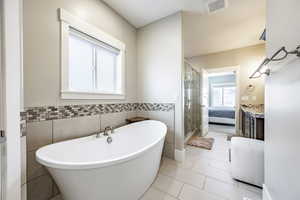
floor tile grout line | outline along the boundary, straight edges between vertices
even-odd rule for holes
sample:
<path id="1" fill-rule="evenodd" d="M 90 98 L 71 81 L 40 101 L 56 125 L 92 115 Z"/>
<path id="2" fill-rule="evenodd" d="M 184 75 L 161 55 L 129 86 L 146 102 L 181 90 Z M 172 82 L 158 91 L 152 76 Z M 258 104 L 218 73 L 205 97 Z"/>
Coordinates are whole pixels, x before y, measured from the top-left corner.
<path id="1" fill-rule="evenodd" d="M 202 173 L 198 171 L 197 171 L 193 168 L 195 168 L 195 166 L 187 168 L 182 167 L 178 165 L 171 163 L 166 164 L 169 165 L 175 166 L 179 168 L 184 170 L 187 169 L 192 170 L 190 171 L 194 172 L 198 174 L 204 175 L 206 175 Z M 221 171 L 225 171 L 214 167 L 213 167 L 213 168 Z M 195 162 L 194 166 L 196 164 Z"/>
<path id="2" fill-rule="evenodd" d="M 250 190 L 252 189 L 243 188 L 241 187 L 239 182 L 237 181 L 236 180 L 236 184 L 232 183 L 229 183 L 225 181 L 220 180 L 214 177 L 210 177 L 213 179 L 217 181 L 219 181 L 229 185 L 233 185 L 232 186 L 237 188 L 237 189 L 246 191 L 251 192 L 251 193 L 260 195 L 258 192 L 254 191 Z M 245 184 L 247 185 L 246 182 Z M 221 170 L 220 168 L 219 170 Z"/>
<path id="3" fill-rule="evenodd" d="M 206 189 L 202 189 L 193 185 L 185 183 L 183 184 L 194 188 L 197 190 L 199 190 L 211 195 L 222 198 L 224 200 L 231 200 L 229 198 L 222 196 L 219 194 L 205 190 Z"/>
<path id="4" fill-rule="evenodd" d="M 189 186 L 205 192 L 209 194 L 217 196 L 221 198 L 225 199 L 223 198 L 225 197 L 220 195 L 216 193 L 215 193 L 205 190 L 204 185 L 204 183 L 201 188 L 192 184 L 188 183 L 187 183 L 184 181 L 177 179 L 175 179 L 177 178 L 172 176 L 166 175 L 164 173 L 164 175 L 174 179 L 180 181 L 184 183 L 183 187 L 182 187 L 183 189 L 184 185 L 188 185 Z M 211 177 L 204 176 L 205 178 L 206 181 L 206 178 L 210 178 Z M 217 181 L 222 182 L 217 179 L 214 179 Z M 226 200 L 230 200 L 227 198 L 225 198 Z M 228 184 L 224 182 L 223 182 L 221 183 Z M 179 194 L 178 198 L 180 196 Z M 228 185 L 230 185 L 229 183 Z"/>
<path id="5" fill-rule="evenodd" d="M 182 192 L 184 187 L 186 184 L 187 183 L 183 183 L 183 184 L 180 189 L 178 194 L 177 196 L 178 200 Z"/>
<path id="6" fill-rule="evenodd" d="M 184 184 L 189 185 L 196 188 L 201 189 L 199 186 L 191 184 L 192 183 L 187 183 L 187 182 L 177 178 L 177 177 L 172 176 L 159 172 L 162 174 L 165 176 L 166 176 L 175 180 Z"/>
<path id="7" fill-rule="evenodd" d="M 190 169 L 192 172 L 202 176 L 216 180 L 221 182 L 225 184 L 232 185 L 234 185 L 234 183 L 230 183 L 223 180 L 221 180 L 217 178 L 203 173 Z M 171 176 L 167 174 L 160 172 L 158 172 L 164 175 L 172 178 L 176 180 L 180 181 L 184 183 L 186 183 L 190 185 L 191 185 L 193 184 L 187 183 L 187 182 L 177 178 L 175 176 Z M 166 164 L 169 165 L 175 166 L 177 165 L 170 164 Z M 185 169 L 178 167 L 182 170 L 186 170 Z M 200 188 L 198 187 L 194 185 L 194 187 Z"/>
<path id="8" fill-rule="evenodd" d="M 164 191 L 153 184 L 152 184 L 149 189 L 152 187 L 153 188 L 159 191 L 172 197 L 177 199 L 177 197 L 165 191 Z"/>
<path id="9" fill-rule="evenodd" d="M 207 176 L 205 176 L 205 180 L 204 178 L 202 189 L 205 190 L 206 183 L 207 179 Z"/>
<path id="10" fill-rule="evenodd" d="M 217 178 L 210 175 L 208 175 L 204 173 L 198 172 L 200 171 L 196 171 L 193 169 L 190 170 L 195 173 L 206 177 L 215 179 L 216 180 L 220 181 L 224 183 L 230 184 L 232 184 L 223 180 L 221 180 Z M 234 185 L 233 183 L 232 185 Z"/>
<path id="11" fill-rule="evenodd" d="M 222 183 L 234 186 L 236 185 L 233 183 L 231 183 L 218 179 L 218 178 L 207 175 L 207 178 L 214 179 L 216 181 L 222 182 Z M 238 186 L 236 186 L 236 187 L 237 187 Z"/>
<path id="12" fill-rule="evenodd" d="M 223 173 L 224 172 L 225 173 L 229 173 L 229 171 L 215 167 L 210 164 L 208 164 L 208 166 L 214 169 L 216 169 L 222 172 Z M 195 171 L 195 168 L 196 166 L 191 169 Z"/>
<path id="13" fill-rule="evenodd" d="M 152 187 L 164 193 L 176 198 L 175 196 L 160 189 L 159 187 L 155 186 L 155 182 L 160 174 L 162 173 L 158 172 L 158 175 L 157 173 L 156 177 L 154 181 L 150 186 L 147 191 Z M 183 184 L 185 184 L 183 182 L 169 176 L 167 176 L 168 178 L 173 179 Z M 161 174 L 165 176 L 167 175 Z"/>

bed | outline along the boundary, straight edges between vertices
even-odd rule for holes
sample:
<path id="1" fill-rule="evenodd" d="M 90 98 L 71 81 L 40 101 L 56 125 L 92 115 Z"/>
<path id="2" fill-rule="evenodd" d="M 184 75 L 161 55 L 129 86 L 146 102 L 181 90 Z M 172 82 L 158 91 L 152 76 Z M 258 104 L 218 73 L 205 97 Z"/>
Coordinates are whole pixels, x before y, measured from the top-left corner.
<path id="1" fill-rule="evenodd" d="M 210 107 L 209 110 L 209 123 L 226 124 L 231 125 L 235 125 L 235 110 L 234 108 L 224 107 Z"/>

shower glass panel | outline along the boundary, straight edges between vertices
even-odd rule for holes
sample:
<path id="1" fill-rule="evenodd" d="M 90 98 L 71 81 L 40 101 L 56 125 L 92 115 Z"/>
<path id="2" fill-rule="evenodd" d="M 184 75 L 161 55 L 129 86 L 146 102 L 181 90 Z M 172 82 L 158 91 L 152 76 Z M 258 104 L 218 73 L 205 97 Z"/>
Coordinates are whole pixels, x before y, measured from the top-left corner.
<path id="1" fill-rule="evenodd" d="M 185 138 L 187 138 L 192 135 L 196 134 L 200 134 L 201 120 L 201 92 L 200 94 L 201 88 L 200 89 L 201 83 L 201 75 L 195 70 L 192 67 L 189 63 L 185 62 L 184 84 L 184 122 Z"/>

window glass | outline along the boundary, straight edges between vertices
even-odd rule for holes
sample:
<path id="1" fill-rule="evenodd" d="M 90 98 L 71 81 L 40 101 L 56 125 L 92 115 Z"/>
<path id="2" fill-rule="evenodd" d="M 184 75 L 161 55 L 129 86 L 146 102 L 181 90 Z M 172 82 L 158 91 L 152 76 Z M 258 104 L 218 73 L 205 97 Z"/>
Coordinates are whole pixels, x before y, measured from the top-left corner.
<path id="1" fill-rule="evenodd" d="M 97 87 L 102 91 L 108 92 L 112 92 L 116 90 L 116 82 L 117 68 L 116 70 L 117 64 L 117 58 L 118 54 L 102 48 L 97 48 L 97 72 L 98 76 Z"/>
<path id="2" fill-rule="evenodd" d="M 224 85 L 219 85 L 217 86 L 213 86 L 212 89 L 212 106 L 217 107 L 234 107 L 235 105 L 235 97 L 236 87 L 232 86 Z"/>
<path id="3" fill-rule="evenodd" d="M 223 90 L 223 105 L 229 107 L 234 107 L 235 105 L 235 87 L 224 87 Z"/>
<path id="4" fill-rule="evenodd" d="M 94 89 L 94 76 L 93 69 L 94 71 L 93 60 L 93 46 L 90 42 L 83 40 L 80 38 L 72 34 L 70 34 L 69 39 L 69 81 L 70 89 L 74 91 L 90 91 Z"/>
<path id="5" fill-rule="evenodd" d="M 126 66 L 126 47 L 125 43 L 95 26 L 81 20 L 60 7 L 59 12 L 59 18 L 61 27 L 60 44 L 61 79 L 61 88 L 60 95 L 62 99 L 125 99 L 126 92 L 125 88 Z"/>
<path id="6" fill-rule="evenodd" d="M 117 93 L 117 84 L 121 81 L 116 79 L 121 78 L 119 74 L 117 66 L 118 62 L 118 56 L 120 55 L 120 51 L 112 47 L 82 33 L 72 30 L 69 36 L 69 86 L 72 91 L 94 92 L 109 93 Z"/>
<path id="7" fill-rule="evenodd" d="M 213 100 L 212 102 L 213 106 L 218 107 L 218 106 L 222 106 L 222 94 L 223 96 L 222 92 L 222 88 L 220 87 L 214 87 L 213 90 Z"/>

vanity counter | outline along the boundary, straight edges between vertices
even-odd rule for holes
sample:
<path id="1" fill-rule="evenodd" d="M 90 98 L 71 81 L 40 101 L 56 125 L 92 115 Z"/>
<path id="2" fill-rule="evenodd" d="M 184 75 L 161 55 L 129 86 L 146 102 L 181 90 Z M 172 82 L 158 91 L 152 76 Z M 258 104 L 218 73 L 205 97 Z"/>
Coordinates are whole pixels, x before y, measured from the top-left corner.
<path id="1" fill-rule="evenodd" d="M 255 118 L 264 118 L 264 106 L 262 105 L 258 105 L 260 106 L 241 106 L 241 110 Z"/>
<path id="2" fill-rule="evenodd" d="M 246 137 L 255 139 L 264 140 L 264 107 L 263 105 L 259 105 L 257 106 L 241 106 L 240 119 L 240 124 L 242 133 L 241 134 Z"/>

